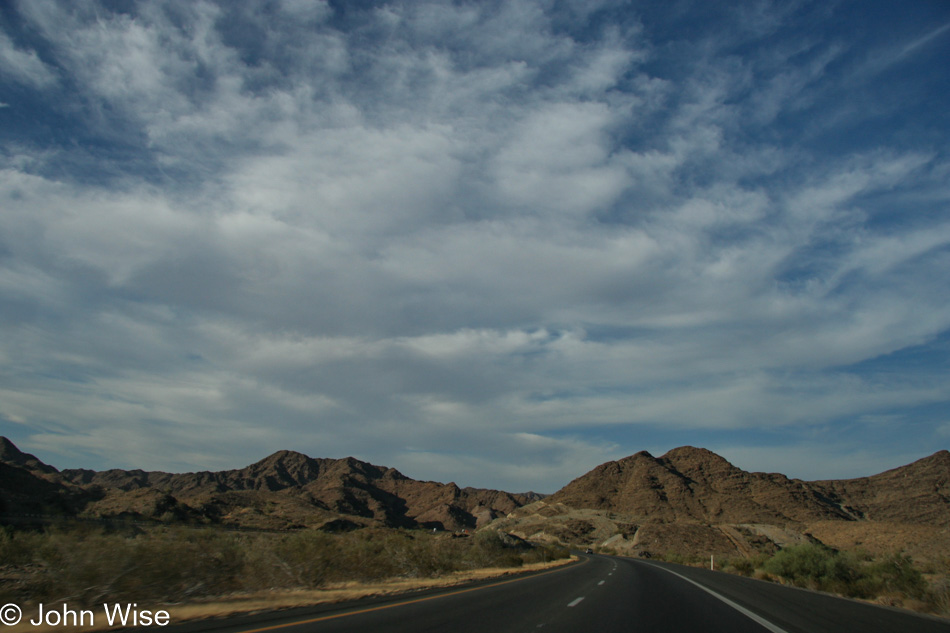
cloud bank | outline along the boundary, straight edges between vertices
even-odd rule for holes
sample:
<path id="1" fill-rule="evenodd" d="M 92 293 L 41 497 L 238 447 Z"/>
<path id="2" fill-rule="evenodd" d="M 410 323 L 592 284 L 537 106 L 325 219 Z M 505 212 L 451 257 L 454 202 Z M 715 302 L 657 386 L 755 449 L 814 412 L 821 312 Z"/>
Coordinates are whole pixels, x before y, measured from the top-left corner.
<path id="1" fill-rule="evenodd" d="M 910 9 L 899 21 L 845 4 L 749 2 L 733 10 L 685 2 L 675 8 L 612 2 L 349 3 L 282 1 L 133 3 L 125 12 L 95 4 L 34 0 L 0 11 L 0 119 L 5 119 L 0 167 L 0 420 L 5 434 L 57 465 L 182 470 L 238 467 L 283 447 L 318 456 L 355 455 L 425 479 L 550 492 L 603 460 L 690 443 L 720 450 L 740 466 L 759 467 L 779 455 L 827 455 L 788 463 L 789 475 L 816 478 L 868 474 L 923 456 L 946 444 L 948 421 L 950 162 L 946 151 L 948 82 L 934 63 L 948 52 L 950 17 Z"/>

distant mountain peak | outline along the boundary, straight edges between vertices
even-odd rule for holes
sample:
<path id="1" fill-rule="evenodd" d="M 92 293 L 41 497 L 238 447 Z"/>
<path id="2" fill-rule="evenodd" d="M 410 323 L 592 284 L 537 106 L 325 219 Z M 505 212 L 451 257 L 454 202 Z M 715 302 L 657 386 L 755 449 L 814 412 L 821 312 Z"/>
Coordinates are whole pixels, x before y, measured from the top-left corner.
<path id="1" fill-rule="evenodd" d="M 26 454 L 19 450 L 19 449 L 14 443 L 4 436 L 0 436 L 0 460 L 7 462 L 15 463 L 25 458 Z"/>
<path id="2" fill-rule="evenodd" d="M 617 460 L 606 462 L 597 468 L 625 468 L 644 461 L 651 462 L 657 461 L 656 459 L 652 454 L 642 449 L 641 451 Z"/>
<path id="3" fill-rule="evenodd" d="M 942 450 L 910 464 L 875 475 L 856 479 L 807 482 L 772 473 L 757 473 L 744 471 L 709 449 L 683 446 L 671 450 L 658 459 L 644 452 L 600 465 L 573 481 L 550 497 L 549 501 L 571 507 L 624 512 L 646 521 L 732 523 L 766 523 L 779 524 L 820 520 L 855 520 L 902 521 L 946 525 L 950 517 L 950 451 Z"/>
<path id="4" fill-rule="evenodd" d="M 723 463 L 721 462 L 730 463 L 725 458 L 711 450 L 687 445 L 671 449 L 660 458 L 677 461 L 685 460 L 692 461 L 710 462 Z"/>
<path id="5" fill-rule="evenodd" d="M 712 457 L 720 459 L 724 459 L 716 453 L 708 449 L 689 445 L 685 445 L 679 447 L 673 448 L 662 456 L 666 458 L 677 457 Z"/>
<path id="6" fill-rule="evenodd" d="M 689 446 L 683 446 L 673 449 L 664 454 L 660 459 L 674 465 L 678 470 L 682 471 L 695 469 L 724 471 L 725 470 L 738 470 L 734 465 L 718 454 L 708 449 Z"/>
<path id="7" fill-rule="evenodd" d="M 44 508 L 59 508 L 58 514 L 94 517 L 135 516 L 159 521 L 170 512 L 182 520 L 284 529 L 305 526 L 319 527 L 340 520 L 355 525 L 379 525 L 451 529 L 474 528 L 509 513 L 532 499 L 498 490 L 460 489 L 457 485 L 412 480 L 394 469 L 365 462 L 354 457 L 338 458 L 313 458 L 293 450 L 280 450 L 244 468 L 212 472 L 172 473 L 114 469 L 100 472 L 70 468 L 61 474 L 20 450 L 6 438 L 0 438 L 0 507 L 33 514 L 45 512 Z"/>
<path id="8" fill-rule="evenodd" d="M 377 466 L 354 458 L 313 458 L 294 450 L 280 450 L 249 466 L 234 470 L 175 474 L 115 469 L 101 472 L 73 469 L 59 471 L 17 448 L 11 440 L 0 436 L 0 506 L 34 514 L 48 506 L 66 513 L 107 516 L 125 513 L 153 516 L 149 500 L 172 498 L 178 515 L 197 520 L 231 522 L 264 527 L 320 526 L 328 520 L 345 516 L 362 525 L 421 526 L 454 529 L 484 524 L 540 497 L 531 493 L 520 495 L 410 479 L 392 468 Z M 599 465 L 546 499 L 550 504 L 623 513 L 645 522 L 765 523 L 778 525 L 829 520 L 867 520 L 946 525 L 950 518 L 950 451 L 942 450 L 904 466 L 859 479 L 805 482 L 774 473 L 747 473 L 711 450 L 681 445 L 658 458 L 645 451 Z"/>
<path id="9" fill-rule="evenodd" d="M 313 459 L 302 453 L 291 450 L 281 449 L 251 465 L 263 465 L 279 463 L 286 464 L 297 464 L 310 462 Z"/>
<path id="10" fill-rule="evenodd" d="M 310 458 L 305 454 L 297 451 L 286 449 L 282 449 L 273 453 L 270 457 L 279 458 Z"/>
<path id="11" fill-rule="evenodd" d="M 55 474 L 59 472 L 57 469 L 44 463 L 32 454 L 22 452 L 13 442 L 4 436 L 0 436 L 0 461 L 5 463 L 48 474 Z"/>
<path id="12" fill-rule="evenodd" d="M 933 463 L 940 464 L 950 464 L 950 450 L 942 449 L 927 457 L 925 457 L 910 464 L 907 466 L 912 466 L 919 463 L 925 463 L 929 464 Z"/>

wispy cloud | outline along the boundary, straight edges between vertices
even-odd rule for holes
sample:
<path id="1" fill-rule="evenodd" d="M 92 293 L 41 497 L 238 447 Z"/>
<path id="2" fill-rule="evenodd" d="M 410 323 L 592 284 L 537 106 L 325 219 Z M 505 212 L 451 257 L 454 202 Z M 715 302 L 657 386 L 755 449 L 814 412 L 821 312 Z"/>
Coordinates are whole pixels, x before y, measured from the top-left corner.
<path id="1" fill-rule="evenodd" d="M 908 42 L 903 42 L 870 58 L 865 72 L 874 73 L 883 71 L 906 61 L 923 50 L 928 44 L 950 32 L 950 21 Z"/>
<path id="2" fill-rule="evenodd" d="M 714 11 L 705 18 L 609 4 L 554 8 L 514 0 L 480 4 L 404 3 L 359 7 L 321 3 L 144 3 L 119 14 L 102 7 L 38 1 L 16 5 L 23 27 L 0 30 L 0 68 L 21 87 L 2 97 L 13 117 L 28 98 L 35 115 L 0 154 L 0 417 L 27 448 L 63 455 L 61 464 L 184 469 L 239 466 L 280 447 L 329 456 L 355 454 L 424 478 L 550 491 L 599 461 L 697 436 L 734 449 L 738 433 L 748 444 L 823 442 L 830 452 L 854 450 L 826 429 L 859 428 L 869 419 L 914 420 L 916 434 L 902 434 L 901 456 L 932 445 L 941 432 L 935 411 L 946 406 L 946 367 L 912 372 L 896 358 L 909 349 L 934 345 L 950 327 L 950 303 L 941 285 L 950 241 L 945 150 L 917 140 L 919 128 L 943 135 L 947 123 L 928 109 L 885 119 L 856 138 L 830 124 L 853 106 L 838 85 L 858 60 L 890 55 L 845 29 L 831 29 L 819 7 L 750 3 L 749 11 Z M 939 28 L 904 45 L 903 63 L 914 69 L 916 52 L 944 42 Z M 933 90 L 926 75 L 902 90 Z M 892 446 L 882 439 L 866 455 L 885 454 Z"/>
<path id="3" fill-rule="evenodd" d="M 5 76 L 9 79 L 39 89 L 44 89 L 56 83 L 56 72 L 41 60 L 35 51 L 18 47 L 6 33 L 0 32 L 0 76 Z"/>

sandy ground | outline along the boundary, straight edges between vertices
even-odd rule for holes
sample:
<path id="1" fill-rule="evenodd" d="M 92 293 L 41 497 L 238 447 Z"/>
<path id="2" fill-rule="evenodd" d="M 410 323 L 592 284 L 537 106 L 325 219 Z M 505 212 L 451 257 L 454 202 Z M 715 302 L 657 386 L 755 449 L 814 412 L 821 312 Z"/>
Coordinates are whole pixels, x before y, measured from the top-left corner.
<path id="1" fill-rule="evenodd" d="M 808 530 L 811 534 L 826 544 L 839 549 L 852 550 L 861 548 L 877 556 L 882 556 L 901 551 L 911 556 L 915 562 L 926 563 L 937 563 L 946 560 L 950 554 L 950 527 L 888 522 L 854 522 L 826 521 L 809 524 Z"/>
<path id="2" fill-rule="evenodd" d="M 448 576 L 436 578 L 397 578 L 370 584 L 350 582 L 337 584 L 318 590 L 270 591 L 231 595 L 184 604 L 168 605 L 137 605 L 141 609 L 148 609 L 154 613 L 162 609 L 170 615 L 168 625 L 203 619 L 217 618 L 346 601 L 375 596 L 396 595 L 423 589 L 461 585 L 472 581 L 509 576 L 555 567 L 575 561 L 577 556 L 552 562 L 531 564 L 518 568 L 491 568 L 457 572 Z M 94 621 L 94 626 L 76 626 L 70 621 L 67 625 L 51 626 L 43 625 L 33 626 L 27 621 L 36 616 L 35 606 L 25 610 L 23 618 L 18 625 L 4 627 L 5 633 L 47 633 L 68 631 L 74 633 L 124 628 L 119 626 L 109 627 L 101 605 L 91 609 Z"/>

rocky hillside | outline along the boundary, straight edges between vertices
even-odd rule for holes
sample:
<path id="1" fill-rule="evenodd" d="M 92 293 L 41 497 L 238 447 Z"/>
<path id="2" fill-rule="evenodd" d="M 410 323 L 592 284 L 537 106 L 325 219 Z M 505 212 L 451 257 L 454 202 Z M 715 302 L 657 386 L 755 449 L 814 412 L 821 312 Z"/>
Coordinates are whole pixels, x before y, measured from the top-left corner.
<path id="1" fill-rule="evenodd" d="M 298 452 L 281 451 L 240 470 L 176 474 L 130 470 L 65 470 L 60 472 L 0 437 L 0 514 L 8 517 L 28 514 L 227 525 L 271 529 L 310 527 L 344 529 L 365 525 L 456 529 L 480 527 L 494 521 L 493 526 L 529 539 L 601 546 L 630 553 L 653 554 L 672 551 L 742 555 L 816 538 L 828 543 L 886 549 L 897 544 L 931 558 L 950 546 L 950 453 L 944 450 L 914 463 L 873 476 L 855 479 L 807 482 L 772 473 L 745 472 L 709 450 L 690 447 L 677 448 L 658 458 L 644 452 L 600 465 L 546 499 L 532 493 L 518 494 L 413 480 L 392 469 L 356 460 L 311 458 Z"/>
<path id="2" fill-rule="evenodd" d="M 351 527 L 365 525 L 451 529 L 476 528 L 533 500 L 521 495 L 410 479 L 394 469 L 377 466 L 355 459 L 317 459 L 292 451 L 280 451 L 252 465 L 237 470 L 175 474 L 137 470 L 94 471 L 82 469 L 60 471 L 21 451 L 5 438 L 0 438 L 0 512 L 7 514 L 75 515 L 88 518 L 112 518 L 228 524 L 249 527 L 282 529 L 305 526 Z"/>
<path id="3" fill-rule="evenodd" d="M 591 545 L 638 555 L 661 555 L 671 552 L 688 555 L 745 556 L 808 540 L 819 540 L 834 547 L 864 547 L 882 554 L 902 549 L 924 559 L 936 559 L 950 547 L 950 453 L 944 450 L 914 463 L 873 476 L 855 479 L 806 482 L 773 473 L 751 473 L 736 467 L 722 457 L 702 448 L 680 447 L 658 458 L 644 452 L 600 465 L 542 501 L 526 505 L 493 525 L 527 539 Z"/>
<path id="4" fill-rule="evenodd" d="M 858 479 L 808 482 L 773 473 L 751 473 L 738 468 L 710 450 L 681 446 L 658 458 L 644 452 L 603 464 L 573 481 L 548 499 L 551 503 L 562 503 L 567 506 L 621 512 L 652 522 L 753 523 L 785 524 L 829 520 L 862 520 L 897 521 L 947 526 L 950 522 L 950 453 L 943 451 L 908 465 L 878 475 Z"/>
<path id="5" fill-rule="evenodd" d="M 0 437 L 0 514 L 27 515 L 37 514 L 61 516 L 74 514 L 79 511 L 89 499 L 89 495 L 81 489 L 66 483 L 58 471 L 54 468 L 45 464 L 33 455 L 21 452 L 14 444 L 4 437 Z"/>
<path id="6" fill-rule="evenodd" d="M 861 518 L 881 522 L 905 522 L 950 527 L 950 452 L 942 450 L 930 456 L 907 465 L 872 476 L 846 480 L 834 480 L 813 482 L 814 486 L 824 491 L 830 499 L 837 501 L 842 500 Z"/>

